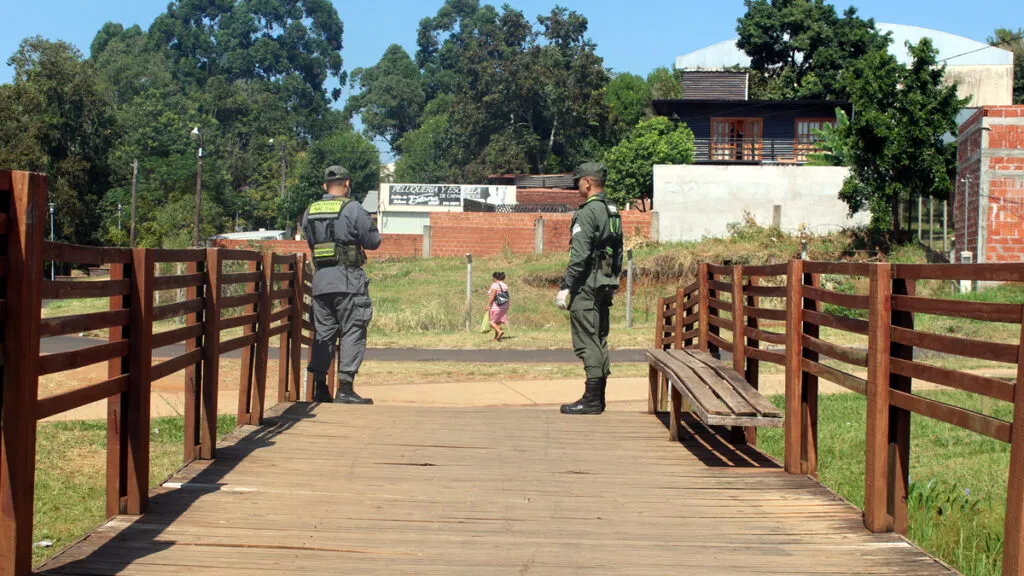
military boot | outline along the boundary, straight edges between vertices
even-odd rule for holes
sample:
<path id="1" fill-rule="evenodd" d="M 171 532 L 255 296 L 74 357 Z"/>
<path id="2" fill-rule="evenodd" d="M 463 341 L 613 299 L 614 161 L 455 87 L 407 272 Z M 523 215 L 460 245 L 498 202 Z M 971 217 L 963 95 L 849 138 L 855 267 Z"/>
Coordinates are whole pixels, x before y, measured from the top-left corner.
<path id="1" fill-rule="evenodd" d="M 338 388 L 333 403 L 361 405 L 373 405 L 373 400 L 369 398 L 363 398 L 354 391 L 354 379 L 348 378 L 341 376 L 338 381 Z"/>
<path id="2" fill-rule="evenodd" d="M 581 399 L 571 404 L 562 405 L 560 410 L 562 414 L 578 415 L 591 414 L 601 414 L 604 410 L 604 404 L 603 400 L 604 392 L 604 384 L 602 378 L 587 378 L 585 385 L 585 392 Z"/>
<path id="3" fill-rule="evenodd" d="M 605 377 L 601 379 L 600 396 L 600 402 L 602 413 L 606 408 L 606 397 L 607 379 L 606 375 Z"/>
<path id="4" fill-rule="evenodd" d="M 313 401 L 317 403 L 328 403 L 332 402 L 331 394 L 326 381 L 326 374 L 314 375 L 314 380 Z"/>

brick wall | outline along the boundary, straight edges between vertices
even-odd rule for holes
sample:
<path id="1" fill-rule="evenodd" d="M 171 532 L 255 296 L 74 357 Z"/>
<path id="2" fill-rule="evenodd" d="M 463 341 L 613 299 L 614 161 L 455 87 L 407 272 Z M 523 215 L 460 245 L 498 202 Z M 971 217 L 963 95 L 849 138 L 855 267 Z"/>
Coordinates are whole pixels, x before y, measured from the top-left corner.
<path id="1" fill-rule="evenodd" d="M 530 205 L 552 205 L 563 204 L 573 207 L 577 206 L 582 202 L 578 191 L 574 190 L 546 189 L 517 188 L 516 197 L 517 204 Z"/>
<path id="2" fill-rule="evenodd" d="M 569 247 L 571 214 L 550 214 L 439 213 L 431 215 L 431 257 L 462 256 L 468 252 L 482 256 L 500 254 L 507 249 L 515 254 L 532 254 L 535 250 L 535 224 L 538 219 L 544 220 L 544 253 L 567 252 Z M 623 212 L 623 230 L 626 235 L 637 235 L 649 239 L 651 222 L 651 213 Z"/>
<path id="3" fill-rule="evenodd" d="M 391 258 L 416 257 L 422 256 L 422 235 L 394 234 L 384 234 L 382 240 L 381 248 L 375 251 L 367 251 L 368 259 L 373 260 Z M 284 240 L 262 242 L 261 245 L 277 253 L 289 254 L 296 253 L 303 253 L 309 256 L 308 244 L 304 241 Z M 230 240 L 217 240 L 212 244 L 216 247 L 248 249 L 252 247 L 248 241 Z"/>
<path id="4" fill-rule="evenodd" d="M 958 152 L 958 173 L 952 210 L 957 240 L 956 251 L 966 250 L 972 252 L 975 262 L 1024 262 L 1024 158 L 1024 106 L 993 106 L 981 108 L 959 127 Z M 979 236 L 984 239 L 982 246 L 978 245 Z M 979 198 L 986 203 L 979 207 Z M 979 212 L 982 226 L 979 231 Z"/>

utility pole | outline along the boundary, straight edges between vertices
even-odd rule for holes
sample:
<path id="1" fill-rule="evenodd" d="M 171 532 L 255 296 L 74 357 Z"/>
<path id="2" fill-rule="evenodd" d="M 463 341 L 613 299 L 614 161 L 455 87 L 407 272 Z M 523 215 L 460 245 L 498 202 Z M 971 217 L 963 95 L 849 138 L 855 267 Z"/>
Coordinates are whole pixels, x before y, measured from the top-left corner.
<path id="1" fill-rule="evenodd" d="M 202 182 L 203 156 L 203 145 L 202 136 L 198 127 L 195 127 L 191 133 L 192 137 L 198 140 L 199 144 L 197 151 L 197 170 L 195 200 L 195 204 L 193 238 L 193 247 L 200 247 L 199 238 L 200 214 L 202 194 L 201 190 Z"/>
<path id="2" fill-rule="evenodd" d="M 137 185 L 138 162 L 135 158 L 133 161 L 133 170 L 132 183 L 130 215 L 130 236 L 129 247 L 134 248 L 135 242 L 136 203 Z"/>
<path id="3" fill-rule="evenodd" d="M 280 196 L 283 199 L 285 195 L 286 185 L 287 166 L 286 149 L 285 143 L 281 142 L 280 146 L 281 152 L 281 173 Z"/>
<path id="4" fill-rule="evenodd" d="M 472 326 L 472 255 L 468 252 L 466 255 L 467 269 L 466 292 L 466 330 L 471 332 Z"/>
<path id="5" fill-rule="evenodd" d="M 51 243 L 54 242 L 55 218 L 54 220 L 55 208 L 55 203 L 49 201 L 48 205 L 50 217 L 51 230 L 50 239 Z M 55 262 L 51 260 L 51 281 L 55 281 Z"/>
<path id="6" fill-rule="evenodd" d="M 633 249 L 627 249 L 627 268 L 626 307 L 626 328 L 631 329 L 633 325 L 633 277 L 634 273 L 633 256 Z"/>

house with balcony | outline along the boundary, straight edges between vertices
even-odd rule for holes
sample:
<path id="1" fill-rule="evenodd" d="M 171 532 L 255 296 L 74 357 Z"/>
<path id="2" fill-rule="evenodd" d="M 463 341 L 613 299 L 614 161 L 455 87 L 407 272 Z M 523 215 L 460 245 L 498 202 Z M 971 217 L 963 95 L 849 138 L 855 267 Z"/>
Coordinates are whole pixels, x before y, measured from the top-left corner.
<path id="1" fill-rule="evenodd" d="M 715 71 L 684 71 L 683 76 L 683 100 L 656 100 L 652 103 L 655 113 L 686 124 L 695 134 L 695 164 L 737 164 L 756 165 L 765 164 L 794 165 L 807 164 L 810 155 L 816 152 L 817 132 L 827 124 L 835 125 L 837 108 L 852 115 L 852 103 L 839 101 L 805 100 L 765 101 L 748 99 L 748 75 L 743 72 Z"/>

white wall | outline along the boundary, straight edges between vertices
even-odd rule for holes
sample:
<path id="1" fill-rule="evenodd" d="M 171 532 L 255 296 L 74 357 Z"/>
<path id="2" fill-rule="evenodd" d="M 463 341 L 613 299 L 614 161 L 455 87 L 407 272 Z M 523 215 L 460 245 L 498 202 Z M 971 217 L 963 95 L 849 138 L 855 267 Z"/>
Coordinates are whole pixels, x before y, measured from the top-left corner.
<path id="1" fill-rule="evenodd" d="M 820 234 L 850 226 L 866 224 L 870 218 L 866 212 L 849 219 L 847 205 L 837 198 L 849 169 L 838 167 L 777 166 L 659 165 L 654 167 L 654 210 L 659 213 L 659 241 L 699 240 L 703 237 L 725 237 L 728 233 L 728 224 L 742 221 L 745 212 L 752 214 L 759 224 L 767 226 L 772 223 L 774 205 L 782 205 L 782 229 L 793 232 L 804 223 L 812 234 Z"/>
<path id="2" fill-rule="evenodd" d="M 378 215 L 380 231 L 385 234 L 423 234 L 423 227 L 430 224 L 430 214 L 426 212 L 411 212 L 387 211 L 382 212 Z"/>

